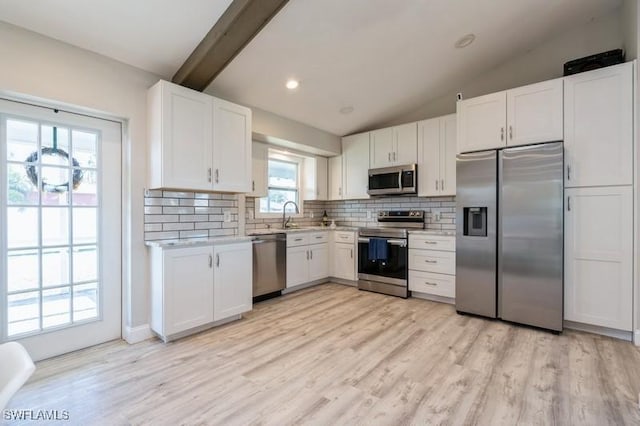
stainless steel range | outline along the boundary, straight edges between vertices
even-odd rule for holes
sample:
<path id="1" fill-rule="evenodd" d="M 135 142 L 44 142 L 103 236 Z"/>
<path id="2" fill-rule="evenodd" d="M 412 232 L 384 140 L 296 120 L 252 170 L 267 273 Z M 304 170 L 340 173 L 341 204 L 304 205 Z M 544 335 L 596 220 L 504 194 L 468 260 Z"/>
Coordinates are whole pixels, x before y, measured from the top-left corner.
<path id="1" fill-rule="evenodd" d="M 363 228 L 359 229 L 358 248 L 358 289 L 370 291 L 407 298 L 409 294 L 408 287 L 408 229 L 424 229 L 424 211 L 410 210 L 412 211 L 379 211 L 378 216 L 378 227 L 372 228 Z"/>

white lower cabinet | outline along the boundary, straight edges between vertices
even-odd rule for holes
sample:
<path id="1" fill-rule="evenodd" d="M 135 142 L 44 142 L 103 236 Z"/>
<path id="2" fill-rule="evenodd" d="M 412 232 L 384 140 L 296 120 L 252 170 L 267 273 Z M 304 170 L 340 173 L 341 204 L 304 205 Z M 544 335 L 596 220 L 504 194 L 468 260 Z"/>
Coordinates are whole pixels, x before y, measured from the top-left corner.
<path id="1" fill-rule="evenodd" d="M 206 245 L 191 247 L 151 247 L 151 298 L 152 302 L 151 329 L 165 341 L 176 335 L 183 335 L 192 329 L 198 329 L 211 323 L 252 310 L 252 268 L 246 266 L 252 264 L 252 251 L 251 242 L 244 242 L 221 245 Z"/>
<path id="2" fill-rule="evenodd" d="M 333 231 L 331 247 L 332 252 L 331 256 L 332 260 L 330 276 L 344 280 L 355 281 L 357 278 L 357 249 L 355 232 L 351 231 Z"/>
<path id="3" fill-rule="evenodd" d="M 409 235 L 409 291 L 429 295 L 443 297 L 451 299 L 455 297 L 455 237 L 447 235 L 415 233 Z"/>
<path id="4" fill-rule="evenodd" d="M 565 189 L 565 320 L 626 331 L 632 331 L 633 283 L 633 195 L 631 186 L 616 187 L 570 188 Z"/>
<path id="5" fill-rule="evenodd" d="M 322 231 L 308 234 L 300 233 L 287 234 L 287 254 L 286 269 L 287 273 L 286 288 L 290 288 L 302 284 L 326 278 L 329 276 L 329 255 L 328 232 Z"/>

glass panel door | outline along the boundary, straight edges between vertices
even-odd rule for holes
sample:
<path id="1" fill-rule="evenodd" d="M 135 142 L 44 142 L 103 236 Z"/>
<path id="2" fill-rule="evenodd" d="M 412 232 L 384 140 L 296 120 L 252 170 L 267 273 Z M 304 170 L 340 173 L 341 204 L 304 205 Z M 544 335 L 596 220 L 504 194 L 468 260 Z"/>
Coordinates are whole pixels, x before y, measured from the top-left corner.
<path id="1" fill-rule="evenodd" d="M 115 123 L 1 100 L 0 125 L 4 169 L 2 198 L 0 204 L 4 212 L 2 249 L 5 274 L 2 278 L 3 325 L 2 340 L 27 340 L 84 324 L 116 321 L 111 313 L 105 317 L 104 308 L 114 309 L 112 301 L 106 306 L 103 300 L 108 292 L 107 299 L 113 300 L 116 286 L 118 300 L 120 292 L 119 270 L 114 282 L 105 283 L 103 250 L 105 246 L 113 247 L 114 239 L 118 253 L 109 253 L 108 258 L 116 257 L 119 269 L 120 213 L 120 125 Z M 66 347 L 75 348 L 74 344 L 66 345 L 64 341 L 59 341 L 58 353 Z M 104 180 L 107 176 L 113 180 L 105 192 Z M 105 201 L 115 202 L 115 206 L 104 208 Z M 111 323 L 108 327 L 112 331 L 117 328 Z M 93 339 L 87 339 L 86 346 L 93 343 Z M 119 331 L 119 315 L 115 315 Z M 104 232 L 106 224 L 110 232 Z M 108 273 L 109 281 L 114 274 Z"/>

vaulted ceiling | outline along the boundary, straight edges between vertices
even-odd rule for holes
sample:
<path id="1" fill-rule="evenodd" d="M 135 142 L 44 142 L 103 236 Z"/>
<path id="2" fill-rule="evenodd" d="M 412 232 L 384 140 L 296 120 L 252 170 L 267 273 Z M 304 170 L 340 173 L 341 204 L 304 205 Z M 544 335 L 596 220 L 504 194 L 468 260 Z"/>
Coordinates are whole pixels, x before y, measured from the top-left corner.
<path id="1" fill-rule="evenodd" d="M 205 91 L 231 100 L 260 108 L 338 135 L 344 135 L 413 110 L 464 82 L 572 26 L 588 23 L 591 19 L 611 12 L 620 6 L 621 0 L 312 0 L 290 0 L 285 6 L 208 87 Z M 0 20 L 7 22 L 112 58 L 170 79 L 229 5 L 232 0 L 116 0 L 102 1 L 70 0 L 0 0 Z M 467 33 L 475 33 L 476 41 L 465 49 L 455 49 L 454 42 Z M 284 85 L 288 78 L 300 79 L 300 88 L 289 92 Z M 345 106 L 354 108 L 350 114 L 339 113 Z"/>

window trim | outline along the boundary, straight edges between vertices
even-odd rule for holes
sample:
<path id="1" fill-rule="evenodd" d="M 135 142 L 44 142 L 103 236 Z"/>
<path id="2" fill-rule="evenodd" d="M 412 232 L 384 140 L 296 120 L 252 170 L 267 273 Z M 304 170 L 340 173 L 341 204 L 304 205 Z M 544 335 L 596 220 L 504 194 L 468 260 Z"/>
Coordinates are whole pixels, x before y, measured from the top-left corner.
<path id="1" fill-rule="evenodd" d="M 268 151 L 267 160 L 275 160 L 284 162 L 295 163 L 297 166 L 297 188 L 299 213 L 287 212 L 287 217 L 298 218 L 304 217 L 303 204 L 303 193 L 304 189 L 303 180 L 304 172 L 303 174 L 304 158 L 292 155 L 275 150 L 269 149 Z M 267 219 L 282 218 L 282 212 L 276 212 L 266 213 L 260 211 L 260 200 L 266 197 L 256 197 L 254 203 L 254 218 L 259 219 Z M 267 195 L 270 189 L 292 190 L 294 188 L 271 186 L 268 183 L 268 172 L 267 175 Z"/>

